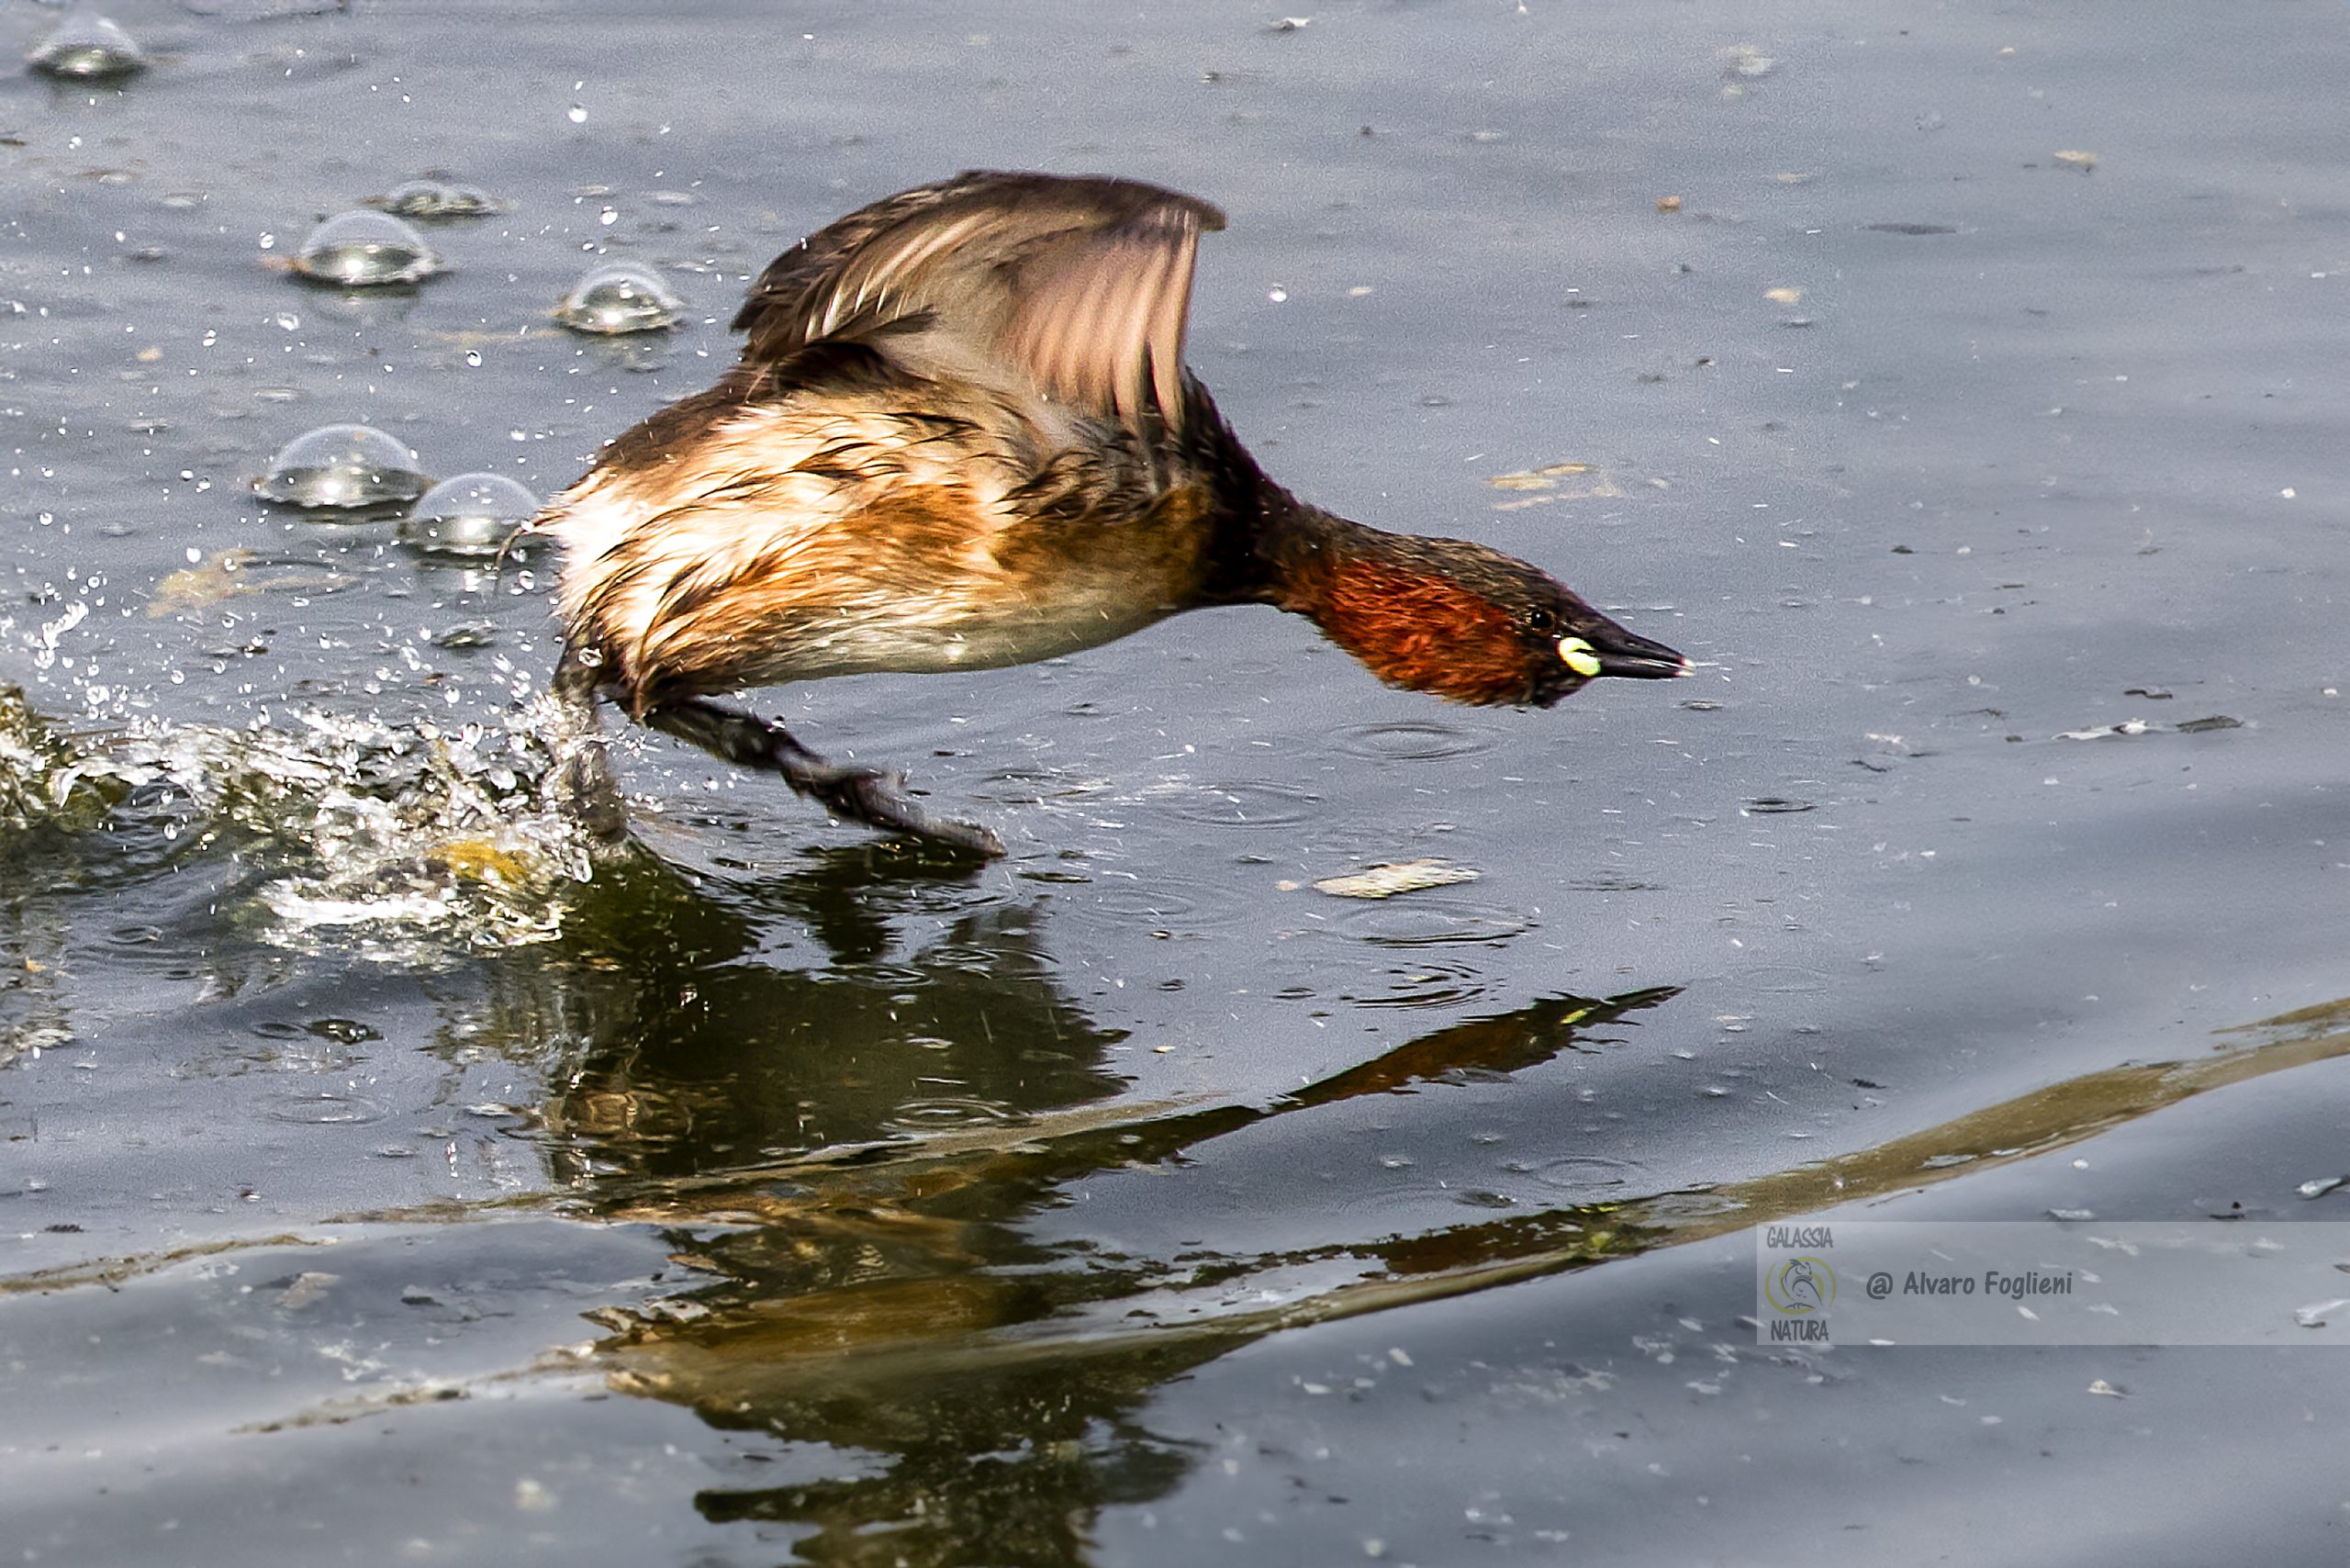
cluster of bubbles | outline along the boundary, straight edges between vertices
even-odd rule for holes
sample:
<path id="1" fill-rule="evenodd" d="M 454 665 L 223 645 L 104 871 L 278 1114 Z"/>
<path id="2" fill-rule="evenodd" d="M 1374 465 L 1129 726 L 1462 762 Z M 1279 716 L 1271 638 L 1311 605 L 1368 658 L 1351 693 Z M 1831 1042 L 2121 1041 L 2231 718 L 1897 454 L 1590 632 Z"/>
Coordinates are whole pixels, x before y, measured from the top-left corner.
<path id="1" fill-rule="evenodd" d="M 476 218 L 500 211 L 498 204 L 476 187 L 416 179 L 368 200 L 362 207 L 335 214 L 320 221 L 305 239 L 289 264 L 293 272 L 307 280 L 347 290 L 415 286 L 446 269 L 442 260 L 407 216 L 431 222 Z M 679 321 L 684 302 L 655 272 L 635 263 L 607 263 L 589 270 L 559 299 L 553 315 L 560 324 L 584 333 L 605 335 L 665 330 Z"/>
<path id="2" fill-rule="evenodd" d="M 342 423 L 319 427 L 294 439 L 279 450 L 252 487 L 264 500 L 308 510 L 362 515 L 371 520 L 405 509 L 399 526 L 400 539 L 426 554 L 462 557 L 492 557 L 506 550 L 540 507 L 539 497 L 511 477 L 487 471 L 466 472 L 435 483 L 422 470 L 416 452 L 383 430 L 363 424 Z"/>
<path id="3" fill-rule="evenodd" d="M 433 223 L 483 218 L 502 211 L 502 205 L 480 188 L 431 176 L 408 181 L 364 200 L 360 207 L 328 216 L 310 231 L 286 266 L 302 279 L 341 289 L 409 288 L 446 270 L 442 257 L 410 219 Z M 598 266 L 582 276 L 559 300 L 553 314 L 559 323 L 584 333 L 608 335 L 667 330 L 680 319 L 684 302 L 657 274 L 641 266 L 624 263 Z M 150 57 L 118 24 L 103 17 L 77 14 L 65 20 L 30 50 L 27 62 L 35 72 L 75 84 L 122 81 L 148 68 Z"/>
<path id="4" fill-rule="evenodd" d="M 501 726 L 471 724 L 460 731 L 308 713 L 297 729 L 158 723 L 94 739 L 50 729 L 14 689 L 0 688 L 0 834 L 151 830 L 171 844 L 258 834 L 281 851 L 258 901 L 276 917 L 273 936 L 301 943 L 341 926 L 368 944 L 501 945 L 546 939 L 563 916 L 565 886 L 588 879 L 598 846 L 560 807 L 556 784 L 577 718 L 543 697 Z M 251 490 L 271 505 L 356 522 L 397 520 L 397 538 L 420 554 L 477 561 L 503 555 L 528 530 L 541 498 L 508 475 L 475 470 L 435 481 L 420 454 L 385 429 L 335 422 L 297 435 L 274 454 Z M 504 206 L 487 191 L 431 170 L 321 218 L 286 259 L 267 263 L 303 284 L 350 291 L 415 289 L 449 270 L 431 231 L 496 216 Z M 684 303 L 656 274 L 640 265 L 593 265 L 554 304 L 554 320 L 578 332 L 601 335 L 666 330 L 681 319 Z M 155 62 L 115 21 L 84 12 L 69 16 L 26 56 L 31 72 L 76 87 L 120 86 Z"/>

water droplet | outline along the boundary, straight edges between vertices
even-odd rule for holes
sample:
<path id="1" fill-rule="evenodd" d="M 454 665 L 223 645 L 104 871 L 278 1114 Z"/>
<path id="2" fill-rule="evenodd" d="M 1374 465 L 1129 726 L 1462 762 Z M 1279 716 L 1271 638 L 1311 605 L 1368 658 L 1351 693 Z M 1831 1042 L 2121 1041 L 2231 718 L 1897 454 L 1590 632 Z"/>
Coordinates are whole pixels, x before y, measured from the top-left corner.
<path id="1" fill-rule="evenodd" d="M 405 182 L 378 196 L 365 198 L 364 205 L 403 217 L 428 219 L 443 219 L 487 216 L 502 211 L 502 205 L 478 187 L 426 178 Z"/>
<path id="2" fill-rule="evenodd" d="M 253 484 L 254 492 L 267 499 L 302 508 L 350 509 L 411 500 L 423 494 L 431 481 L 418 470 L 416 454 L 385 431 L 360 424 L 336 424 L 315 429 L 291 441 L 273 457 L 266 474 Z"/>
<path id="3" fill-rule="evenodd" d="M 378 212 L 353 210 L 332 217 L 319 225 L 303 243 L 293 264 L 297 273 L 314 280 L 352 287 L 398 286 L 418 283 L 439 270 L 440 263 L 420 233 L 400 219 Z"/>
<path id="4" fill-rule="evenodd" d="M 555 319 L 577 331 L 600 334 L 614 334 L 666 329 L 676 323 L 683 303 L 662 281 L 643 268 L 621 263 L 599 268 L 584 275 L 556 308 Z"/>
<path id="5" fill-rule="evenodd" d="M 518 527 L 539 510 L 539 498 L 513 478 L 489 472 L 470 472 L 446 479 L 427 491 L 397 530 L 401 541 L 427 554 L 478 558 L 496 555 Z"/>
<path id="6" fill-rule="evenodd" d="M 588 111 L 583 105 L 574 103 L 567 109 L 566 116 L 572 124 L 584 124 L 588 117 Z"/>
<path id="7" fill-rule="evenodd" d="M 143 50 L 116 22 L 101 17 L 82 16 L 69 18 L 33 49 L 26 58 L 33 70 L 58 79 L 88 82 L 129 76 L 144 69 L 149 62 Z"/>

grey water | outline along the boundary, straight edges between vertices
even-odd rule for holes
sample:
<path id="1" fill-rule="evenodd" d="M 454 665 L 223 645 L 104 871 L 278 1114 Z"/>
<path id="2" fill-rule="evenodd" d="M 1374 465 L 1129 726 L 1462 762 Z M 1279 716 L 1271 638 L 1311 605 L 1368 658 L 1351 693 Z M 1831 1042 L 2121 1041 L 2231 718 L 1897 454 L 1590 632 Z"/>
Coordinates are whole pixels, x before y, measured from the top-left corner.
<path id="1" fill-rule="evenodd" d="M 1752 1227 L 1780 1218 L 2223 1220 L 2245 1230 L 2350 1217 L 2345 652 L 2350 173 L 2333 110 L 2350 66 L 2342 6 L 1356 4 L 1326 8 L 122 0 L 145 69 L 98 82 L 0 73 L 0 1550 L 28 1562 L 891 1563 L 2167 1562 L 2340 1562 L 2350 1389 L 2327 1349 L 1775 1349 L 1756 1344 Z M 907 769 L 935 808 L 992 824 L 1011 854 L 982 868 L 831 823 L 778 785 L 639 734 L 621 747 L 632 839 L 597 853 L 547 805 L 548 555 L 451 553 L 386 505 L 309 511 L 255 493 L 274 453 L 320 425 L 376 426 L 436 480 L 486 472 L 553 495 L 620 430 L 716 376 L 743 287 L 774 252 L 862 202 L 973 165 L 1122 173 L 1201 195 L 1231 217 L 1203 246 L 1190 356 L 1270 473 L 1348 516 L 1509 549 L 1703 665 L 1679 684 L 1604 682 L 1547 713 L 1459 710 L 1383 689 L 1292 617 L 1218 610 L 1050 665 L 954 677 L 866 677 L 755 694 L 819 750 Z M 424 179 L 487 195 L 415 223 L 440 270 L 389 287 L 322 285 L 290 263 L 319 222 Z M 583 335 L 554 313 L 588 273 L 643 268 L 683 301 L 666 330 Z M 1315 885 L 1410 860 L 1458 879 L 1372 902 Z M 0 8 L 0 60 L 19 61 L 66 12 Z"/>

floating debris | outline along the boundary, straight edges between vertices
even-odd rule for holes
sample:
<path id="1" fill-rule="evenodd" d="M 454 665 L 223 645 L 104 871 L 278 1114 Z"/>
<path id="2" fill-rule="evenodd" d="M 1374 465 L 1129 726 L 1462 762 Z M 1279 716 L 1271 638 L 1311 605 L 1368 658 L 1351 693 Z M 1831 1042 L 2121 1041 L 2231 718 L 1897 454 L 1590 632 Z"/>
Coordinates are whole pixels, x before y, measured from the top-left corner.
<path id="1" fill-rule="evenodd" d="M 295 272 L 313 281 L 348 287 L 383 287 L 413 285 L 442 270 L 440 262 L 420 232 L 401 219 L 375 211 L 355 210 L 341 213 L 321 222 L 304 241 L 291 264 Z"/>
<path id="2" fill-rule="evenodd" d="M 433 646 L 445 650 L 456 650 L 487 647 L 496 642 L 498 633 L 494 623 L 487 621 L 474 621 L 453 624 L 433 634 L 430 639 Z"/>
<path id="3" fill-rule="evenodd" d="M 1478 871 L 1433 857 L 1401 862 L 1374 864 L 1361 872 L 1320 879 L 1312 884 L 1317 890 L 1337 897 L 1363 900 L 1382 900 L 1406 893 L 1473 880 L 1481 875 Z"/>
<path id="4" fill-rule="evenodd" d="M 144 70 L 149 62 L 145 52 L 119 25 L 104 17 L 84 16 L 69 18 L 37 45 L 26 57 L 32 70 L 63 81 L 90 82 L 124 78 Z"/>
<path id="5" fill-rule="evenodd" d="M 1955 234 L 1958 230 L 1950 226 L 1922 222 L 1882 222 L 1864 225 L 1865 230 L 1906 236 L 1936 236 Z"/>
<path id="6" fill-rule="evenodd" d="M 498 555 L 520 528 L 538 511 L 541 502 L 532 491 L 509 476 L 487 472 L 471 472 L 443 481 L 429 489 L 397 530 L 402 542 L 424 553 L 475 558 Z"/>
<path id="7" fill-rule="evenodd" d="M 424 494 L 431 481 L 417 468 L 417 454 L 388 433 L 363 424 L 335 424 L 313 430 L 291 441 L 273 457 L 267 472 L 253 483 L 254 492 L 268 500 L 308 509 L 357 509 L 413 500 Z"/>
<path id="8" fill-rule="evenodd" d="M 1740 44 L 1719 50 L 1719 56 L 1724 62 L 1724 75 L 1733 81 L 1760 79 L 1770 74 L 1777 64 L 1774 58 L 1763 54 L 1752 45 Z"/>
<path id="9" fill-rule="evenodd" d="M 2062 164 L 2080 169 L 2085 174 L 2093 170 L 2098 165 L 2098 158 L 2095 152 L 2078 150 L 2058 150 L 2052 154 L 2054 161 Z"/>
<path id="10" fill-rule="evenodd" d="M 2151 733 L 2171 733 L 2191 734 L 2243 728 L 2243 721 L 2225 715 L 2212 715 L 2172 725 L 2165 725 L 2140 719 L 2134 719 L 2112 724 L 2059 733 L 2054 738 L 2061 740 L 2085 741 L 2116 737 L 2132 737 Z"/>
<path id="11" fill-rule="evenodd" d="M 1792 306 L 1799 302 L 1804 294 L 1802 288 L 1790 286 L 1777 286 L 1765 291 L 1764 297 L 1768 302 L 1785 306 Z"/>
<path id="12" fill-rule="evenodd" d="M 308 566 L 263 563 L 249 549 L 231 549 L 218 552 L 194 566 L 171 573 L 160 580 L 147 608 L 148 617 L 157 619 L 205 610 L 232 597 L 273 591 L 325 594 L 347 588 L 359 580 L 352 576 Z"/>
<path id="13" fill-rule="evenodd" d="M 557 306 L 554 318 L 564 325 L 580 332 L 609 335 L 664 330 L 677 322 L 684 302 L 657 277 L 641 267 L 618 263 L 593 270 L 581 278 Z"/>
<path id="14" fill-rule="evenodd" d="M 478 187 L 429 177 L 405 182 L 380 195 L 364 198 L 363 205 L 405 218 L 436 220 L 485 217 L 503 211 L 503 205 Z"/>
<path id="15" fill-rule="evenodd" d="M 2336 1176 L 2305 1182 L 2296 1187 L 2297 1193 L 2304 1199 L 2320 1198 L 2350 1183 L 2350 1177 Z"/>
<path id="16" fill-rule="evenodd" d="M 1592 465 L 1575 462 L 1560 462 L 1531 469 L 1510 472 L 1490 476 L 1486 482 L 1494 488 L 1519 491 L 1538 491 L 1556 488 L 1559 477 L 1585 474 L 1592 471 Z"/>
<path id="17" fill-rule="evenodd" d="M 1797 798 L 1761 797 L 1748 801 L 1741 807 L 1741 814 L 1785 814 L 1807 812 L 1817 809 L 1816 802 Z"/>

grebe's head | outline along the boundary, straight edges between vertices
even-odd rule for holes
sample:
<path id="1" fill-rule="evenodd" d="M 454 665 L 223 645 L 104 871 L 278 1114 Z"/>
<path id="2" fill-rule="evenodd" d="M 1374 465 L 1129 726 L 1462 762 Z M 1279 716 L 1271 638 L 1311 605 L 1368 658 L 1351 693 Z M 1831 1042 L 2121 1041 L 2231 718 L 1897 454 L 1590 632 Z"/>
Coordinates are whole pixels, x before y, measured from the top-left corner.
<path id="1" fill-rule="evenodd" d="M 1481 545 L 1448 539 L 1402 539 L 1395 547 L 1348 560 L 1337 568 L 1323 622 L 1326 633 L 1386 682 L 1467 703 L 1549 707 L 1602 677 L 1663 678 L 1687 674 L 1690 662 L 1675 650 L 1622 627 L 1539 569 Z"/>
<path id="2" fill-rule="evenodd" d="M 1686 657 L 1665 644 L 1631 632 L 1589 606 L 1578 597 L 1545 577 L 1542 583 L 1550 592 L 1550 603 L 1539 599 L 1519 611 L 1520 647 L 1529 677 L 1528 703 L 1548 708 L 1597 678 L 1668 678 L 1686 675 L 1692 666 Z"/>

